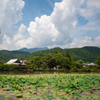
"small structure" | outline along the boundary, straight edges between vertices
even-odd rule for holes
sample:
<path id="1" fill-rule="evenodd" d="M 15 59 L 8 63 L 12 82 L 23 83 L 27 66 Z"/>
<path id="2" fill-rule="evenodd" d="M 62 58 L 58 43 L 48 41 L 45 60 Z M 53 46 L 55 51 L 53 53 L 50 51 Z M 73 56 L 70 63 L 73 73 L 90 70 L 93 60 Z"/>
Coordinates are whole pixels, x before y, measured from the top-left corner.
<path id="1" fill-rule="evenodd" d="M 83 67 L 90 66 L 90 65 L 95 66 L 98 64 L 92 63 L 83 63 Z"/>
<path id="2" fill-rule="evenodd" d="M 26 65 L 27 60 L 20 60 L 21 65 L 24 65 L 22 66 Z"/>
<path id="3" fill-rule="evenodd" d="M 20 61 L 17 59 L 13 59 L 9 60 L 6 64 L 8 64 L 19 65 Z"/>

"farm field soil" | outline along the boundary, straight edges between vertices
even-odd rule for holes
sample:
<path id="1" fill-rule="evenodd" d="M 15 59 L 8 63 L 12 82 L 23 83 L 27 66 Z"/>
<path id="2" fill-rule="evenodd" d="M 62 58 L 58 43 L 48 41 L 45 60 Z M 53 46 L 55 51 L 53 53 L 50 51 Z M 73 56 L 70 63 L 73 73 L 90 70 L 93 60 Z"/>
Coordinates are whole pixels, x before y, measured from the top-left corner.
<path id="1" fill-rule="evenodd" d="M 66 74 L 48 74 L 50 75 L 45 74 L 39 75 L 39 74 L 37 75 L 12 75 L 14 76 L 8 75 L 10 76 L 4 75 L 0 75 L 0 100 L 76 100 L 80 99 L 85 100 L 99 100 L 100 96 L 100 78 L 99 74 L 94 74 L 96 75 L 90 74 L 86 75 L 82 74 Z"/>

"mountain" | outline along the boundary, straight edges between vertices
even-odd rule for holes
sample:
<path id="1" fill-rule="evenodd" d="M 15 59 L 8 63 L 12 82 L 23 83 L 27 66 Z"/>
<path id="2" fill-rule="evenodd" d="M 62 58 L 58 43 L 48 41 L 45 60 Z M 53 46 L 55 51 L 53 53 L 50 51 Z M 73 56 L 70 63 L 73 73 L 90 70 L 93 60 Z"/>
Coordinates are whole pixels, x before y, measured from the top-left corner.
<path id="1" fill-rule="evenodd" d="M 17 58 L 21 58 L 29 54 L 29 52 L 17 51 L 12 51 L 4 50 L 0 50 L 0 58 L 3 58 L 1 59 L 5 61 L 8 60 Z"/>
<path id="2" fill-rule="evenodd" d="M 31 49 L 24 48 L 17 50 L 20 51 L 25 51 L 30 53 L 42 50 L 47 50 L 49 48 L 45 47 L 43 48 L 29 48 Z"/>
<path id="3" fill-rule="evenodd" d="M 88 47 L 77 48 L 63 49 L 59 47 L 54 47 L 56 48 L 49 49 L 45 47 L 46 48 L 33 48 L 29 49 L 25 48 L 15 51 L 1 50 L 0 51 L 0 59 L 2 56 L 2 60 L 5 60 L 3 61 L 7 60 L 17 58 L 29 60 L 33 58 L 34 56 L 38 56 L 43 57 L 47 55 L 49 53 L 53 54 L 52 55 L 56 52 L 59 52 L 64 54 L 66 50 L 70 53 L 71 57 L 75 59 L 73 60 L 83 60 L 85 62 L 94 62 L 96 61 L 98 56 L 100 56 L 100 48 L 96 47 L 86 46 Z M 39 49 L 48 49 L 46 50 L 41 50 Z M 36 50 L 40 50 L 39 51 L 34 52 Z M 31 52 L 32 52 L 34 53 L 29 53 L 29 50 Z M 28 52 L 26 52 L 27 50 Z"/>
<path id="4" fill-rule="evenodd" d="M 96 47 L 88 46 L 84 46 L 86 47 L 79 48 L 65 49 L 68 50 L 71 56 L 72 57 L 76 60 L 82 60 L 86 62 L 95 62 L 96 61 L 98 56 L 100 56 L 100 48 Z"/>
<path id="5" fill-rule="evenodd" d="M 31 53 L 30 54 L 25 56 L 26 57 L 24 57 L 20 59 L 25 59 L 29 60 L 33 58 L 34 56 L 38 56 L 43 57 L 47 55 L 49 53 L 54 54 L 57 50 L 57 52 L 61 52 L 62 53 L 63 52 L 64 54 L 64 50 L 58 47 L 57 47 L 50 49 L 46 50 L 42 50 Z"/>
<path id="6" fill-rule="evenodd" d="M 33 56 L 38 56 L 43 57 L 47 55 L 49 53 L 54 54 L 56 51 L 61 53 L 65 53 L 66 50 L 69 51 L 70 54 L 73 59 L 74 57 L 74 60 L 83 60 L 85 62 L 95 62 L 97 58 L 100 54 L 100 48 L 96 47 L 87 46 L 87 47 L 78 48 L 64 49 L 58 47 L 47 50 L 43 50 L 34 52 L 29 54 L 30 55 L 27 55 L 21 59 L 28 59 L 26 60 L 32 59 Z"/>

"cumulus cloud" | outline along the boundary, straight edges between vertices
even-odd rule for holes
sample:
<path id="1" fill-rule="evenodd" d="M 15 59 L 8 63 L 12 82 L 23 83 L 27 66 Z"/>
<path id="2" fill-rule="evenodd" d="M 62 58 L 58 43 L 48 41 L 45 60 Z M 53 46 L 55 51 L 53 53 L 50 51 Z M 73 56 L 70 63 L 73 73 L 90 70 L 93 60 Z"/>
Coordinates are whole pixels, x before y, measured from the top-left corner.
<path id="1" fill-rule="evenodd" d="M 100 8 L 99 3 L 100 5 L 100 0 L 62 0 L 62 2 L 55 3 L 53 11 L 50 16 L 44 15 L 43 14 L 40 18 L 38 17 L 35 18 L 35 21 L 31 21 L 28 28 L 23 24 L 22 23 L 17 33 L 12 36 L 12 38 L 9 36 L 8 38 L 8 34 L 4 34 L 3 39 L 3 45 L 4 43 L 6 48 L 7 46 L 8 45 L 10 46 L 8 47 L 19 48 L 26 47 L 30 48 L 34 47 L 38 47 L 49 46 L 47 47 L 59 46 L 67 48 L 70 47 L 79 47 L 89 45 L 93 45 L 100 46 L 99 42 L 97 41 L 100 41 L 100 34 L 99 36 L 100 30 L 100 20 L 98 16 L 100 16 Z M 8 29 L 14 24 L 18 22 L 22 17 L 22 13 L 21 11 L 24 5 L 24 2 L 21 0 L 17 0 L 17 4 L 13 4 L 15 3 L 13 2 L 11 2 L 10 6 L 6 7 L 1 10 L 2 11 L 2 15 L 1 13 L 0 18 L 4 18 L 1 16 L 6 16 L 4 12 L 8 12 L 13 11 L 10 13 L 12 14 L 7 17 L 5 17 L 6 20 L 2 19 L 5 21 L 10 24 L 6 25 Z M 4 0 L 4 2 L 3 3 L 8 5 L 9 4 L 5 2 L 9 2 L 11 0 Z M 26 35 L 26 28 L 28 33 L 28 37 L 26 38 L 23 37 Z M 5 26 L 5 22 L 0 22 L 4 24 L 0 24 L 1 25 Z M 78 17 L 79 15 L 82 19 L 80 21 Z M 14 19 L 13 20 L 11 19 L 14 15 Z M 84 22 L 82 24 L 82 21 L 86 21 Z M 9 41 L 12 40 L 12 42 Z"/>
<path id="2" fill-rule="evenodd" d="M 30 35 L 30 38 L 28 38 L 31 44 L 29 45 L 34 47 L 39 46 L 58 46 L 58 45 L 60 46 L 66 44 L 68 44 L 72 42 L 72 38 L 71 38 L 70 34 L 75 27 L 77 23 L 76 19 L 75 15 L 76 17 L 77 10 L 76 10 L 79 5 L 78 2 L 80 0 L 77 0 L 77 2 L 72 2 L 72 0 L 63 0 L 63 1 L 59 3 L 55 3 L 55 6 L 53 11 L 50 16 L 44 15 L 43 15 L 39 18 L 40 17 L 36 17 L 34 22 L 30 22 L 28 29 L 27 29 Z M 22 40 L 20 41 L 21 43 L 22 41 Z M 25 40 L 23 41 L 24 43 L 25 41 Z M 28 41 L 27 39 L 26 41 Z"/>
<path id="3" fill-rule="evenodd" d="M 23 36 L 24 38 L 23 34 L 26 30 L 26 26 L 23 24 L 21 24 L 18 31 L 15 35 L 12 36 L 14 37 L 12 37 L 5 35 L 4 35 L 3 39 L 3 43 L 1 44 L 0 45 L 3 49 L 10 49 L 11 50 L 19 48 L 18 47 L 16 44 L 16 42 L 20 41 L 18 40 L 23 40 L 24 39 Z"/>
<path id="4" fill-rule="evenodd" d="M 80 33 L 80 37 L 84 35 L 83 41 L 85 41 L 89 44 L 88 41 L 91 41 L 89 40 L 86 41 L 86 39 L 84 37 L 88 36 L 87 35 L 87 32 L 96 31 L 99 27 L 97 25 L 96 19 L 94 22 L 93 18 L 95 18 L 98 13 L 98 10 L 99 8 L 97 4 L 93 5 L 93 3 L 89 3 L 92 1 L 88 0 L 87 1 L 83 0 L 63 0 L 62 2 L 56 3 L 55 4 L 54 9 L 50 16 L 48 16 L 44 15 L 39 18 L 37 17 L 34 22 L 30 22 L 30 24 L 28 28 L 28 31 L 30 35 L 31 39 L 30 38 L 31 43 L 30 47 L 43 46 L 47 46 L 51 47 L 54 46 L 71 47 L 73 43 L 73 48 L 75 43 L 75 45 L 76 45 L 74 40 L 78 40 L 77 45 L 78 46 L 80 39 L 76 37 L 78 37 L 79 33 L 77 33 L 73 34 L 74 30 L 77 30 L 77 32 L 80 32 L 84 30 L 85 33 L 86 31 L 86 34 Z M 77 28 L 78 21 L 77 16 L 78 14 L 82 16 L 84 19 L 88 20 L 88 23 Z M 87 44 L 83 43 L 81 45 L 83 46 Z M 93 6 L 96 8 L 94 9 L 90 9 L 94 7 Z M 96 3 L 100 2 L 97 0 Z M 90 43 L 92 44 L 92 40 Z M 84 6 L 86 7 L 81 7 Z M 95 10 L 96 9 L 97 13 Z M 94 2 L 93 0 L 92 2 Z M 29 40 L 29 38 L 27 39 Z M 29 43 L 29 41 L 27 42 Z"/>
<path id="5" fill-rule="evenodd" d="M 90 46 L 100 46 L 100 42 L 99 44 L 100 39 L 100 35 L 96 37 L 86 37 L 88 36 L 84 37 L 84 39 L 79 41 L 78 39 L 74 39 L 74 40 L 69 46 L 70 48 L 77 47 Z"/>
<path id="6" fill-rule="evenodd" d="M 0 43 L 2 43 L 2 38 L 3 40 L 4 35 L 12 37 L 14 33 L 15 32 L 10 32 L 12 31 L 11 28 L 12 30 L 12 25 L 16 24 L 18 21 L 22 19 L 22 10 L 25 4 L 25 2 L 21 0 L 0 0 L 0 27 L 1 31 L 0 38 Z"/>
<path id="7" fill-rule="evenodd" d="M 25 2 L 21 0 L 16 0 L 18 1 L 14 0 L 0 0 L 0 27 L 1 31 L 0 38 L 0 48 L 3 49 L 9 49 L 14 48 L 14 46 L 13 41 L 12 43 L 13 37 L 15 38 L 14 39 L 18 37 L 15 37 L 13 36 L 17 33 L 13 31 L 12 30 L 13 25 L 17 23 L 18 21 L 22 19 L 22 14 L 23 16 L 22 10 L 25 4 Z"/>

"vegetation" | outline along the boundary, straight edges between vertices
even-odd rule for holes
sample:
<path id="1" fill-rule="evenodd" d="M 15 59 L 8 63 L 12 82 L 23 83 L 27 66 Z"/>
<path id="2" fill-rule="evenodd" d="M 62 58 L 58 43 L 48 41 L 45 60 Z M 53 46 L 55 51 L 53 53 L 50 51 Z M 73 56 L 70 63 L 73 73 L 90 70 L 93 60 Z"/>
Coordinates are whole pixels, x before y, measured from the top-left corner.
<path id="1" fill-rule="evenodd" d="M 31 53 L 34 52 L 42 50 L 47 50 L 49 48 L 45 47 L 43 48 L 29 48 L 31 49 L 24 48 L 17 50 L 19 51 L 23 51 Z"/>
<path id="2" fill-rule="evenodd" d="M 77 75 L 71 76 L 72 75 L 65 76 L 67 75 L 61 75 L 59 74 L 52 77 L 28 77 L 12 77 L 0 75 L 0 100 L 5 100 L 9 99 L 14 100 L 18 98 L 21 100 L 31 99 L 30 100 L 36 99 L 51 100 L 55 99 L 60 100 L 76 100 L 80 99 L 85 100 L 99 100 L 100 96 L 100 77 L 95 75 L 85 75 L 81 76 Z M 27 69 L 30 70 L 30 69 L 35 70 L 51 70 L 55 68 L 57 70 L 63 70 L 67 72 L 85 72 L 100 71 L 100 55 L 98 58 L 98 55 L 95 61 L 96 61 L 97 65 L 91 65 L 84 67 L 83 68 L 83 64 L 84 60 L 79 60 L 82 58 L 76 60 L 77 57 L 73 59 L 69 52 L 71 52 L 69 50 L 58 48 L 53 48 L 53 49 L 41 51 L 37 51 L 40 53 L 40 56 L 37 55 L 33 57 L 34 53 L 28 55 L 29 59 L 24 67 L 27 71 Z M 6 65 L 1 61 L 2 57 L 1 56 L 0 63 L 0 70 L 15 70 L 20 68 L 21 64 L 19 66 L 11 65 Z M 88 56 L 90 53 L 90 48 L 86 47 L 82 48 L 81 53 L 86 54 L 88 53 Z M 75 49 L 74 52 L 77 54 L 81 55 L 80 52 Z M 16 50 L 14 54 L 16 54 L 18 57 Z M 92 51 L 91 53 L 93 53 L 93 48 Z M 96 47 L 94 51 L 97 49 Z M 98 50 L 97 53 L 98 54 L 99 54 Z M 73 54 L 75 54 L 74 53 L 70 53 Z M 85 57 L 85 56 L 86 55 L 82 56 Z"/>
<path id="3" fill-rule="evenodd" d="M 65 53 L 67 50 L 70 54 L 70 55 L 75 61 L 80 60 L 84 61 L 85 62 L 95 62 L 98 56 L 99 54 L 100 56 L 100 48 L 96 47 L 88 47 L 78 48 L 66 49 L 62 49 L 58 47 L 55 47 L 57 48 L 53 48 L 48 50 L 43 50 L 31 53 L 30 54 L 26 56 L 21 58 L 21 59 L 25 59 L 29 60 L 33 58 L 35 56 L 44 57 L 48 54 L 50 53 L 52 55 L 56 52 Z"/>
<path id="4" fill-rule="evenodd" d="M 52 55 L 56 52 L 64 53 L 65 51 L 62 49 L 58 47 L 50 49 L 47 50 L 43 50 L 31 53 L 30 54 L 26 56 L 21 58 L 21 59 L 25 59 L 29 60 L 33 58 L 35 56 L 44 57 L 48 54 L 51 54 Z"/>
<path id="5" fill-rule="evenodd" d="M 34 52 L 33 53 L 26 52 L 24 51 L 29 51 L 27 50 L 29 49 L 20 49 L 19 51 L 14 51 L 0 50 L 0 58 L 1 56 L 3 61 L 4 59 L 4 61 L 12 59 L 17 58 L 28 60 L 32 59 L 34 56 L 44 57 L 48 54 L 51 54 L 52 55 L 56 52 L 62 53 L 62 54 L 66 52 L 67 50 L 70 54 L 70 55 L 75 61 L 80 60 L 84 61 L 85 62 L 95 62 L 98 56 L 99 54 L 100 56 L 100 48 L 96 47 L 90 47 L 76 48 L 68 49 L 64 49 L 57 47 L 54 48 L 46 50 L 41 50 L 41 49 L 42 48 L 38 48 L 38 49 L 39 51 Z M 31 51 L 29 52 L 32 52 L 32 51 L 33 49 L 32 50 L 30 48 Z M 35 48 L 36 50 L 37 48 Z M 20 50 L 24 50 L 22 51 Z"/>
<path id="6" fill-rule="evenodd" d="M 25 56 L 29 54 L 28 52 L 18 51 L 10 51 L 4 50 L 0 50 L 0 57 L 2 57 L 2 60 L 6 61 L 7 60 L 18 58 L 24 57 Z"/>
<path id="7" fill-rule="evenodd" d="M 53 69 L 58 70 L 63 70 L 67 72 L 87 72 L 100 71 L 100 56 L 98 57 L 96 63 L 98 64 L 96 65 L 86 65 L 84 68 L 83 63 L 83 61 L 81 60 L 75 61 L 70 55 L 68 51 L 64 52 L 66 53 L 55 52 L 53 55 L 51 54 L 50 53 L 43 57 L 35 56 L 31 59 L 28 61 L 27 61 L 25 66 L 22 66 L 20 62 L 19 66 L 13 65 L 2 64 L 1 62 L 0 66 L 0 70 L 14 70 L 24 68 L 26 70 L 55 70 Z"/>
<path id="8" fill-rule="evenodd" d="M 19 66 L 18 65 L 8 64 L 10 65 L 0 64 L 0 70 L 2 71 L 6 70 L 6 71 L 19 69 Z"/>
<path id="9" fill-rule="evenodd" d="M 87 47 L 80 48 L 76 48 L 68 49 L 69 53 L 70 53 L 71 57 L 73 57 L 75 61 L 79 60 L 83 60 L 85 62 L 95 62 L 98 56 L 99 54 L 100 56 L 100 48 L 96 47 L 91 47 L 85 46 Z"/>
<path id="10" fill-rule="evenodd" d="M 100 55 L 97 59 L 96 63 L 99 65 L 100 65 Z"/>
<path id="11" fill-rule="evenodd" d="M 56 76 L 56 75 L 52 77 L 42 77 L 32 78 L 26 77 L 24 78 L 20 77 L 16 77 L 0 76 L 0 100 L 7 100 L 9 99 L 14 100 L 18 98 L 21 100 L 25 100 L 29 99 L 31 100 L 36 99 L 43 100 L 47 99 L 46 100 L 80 100 L 80 99 L 85 100 L 99 100 L 100 96 L 100 77 L 95 75 L 89 76 L 91 75 L 77 76 L 70 76 L 60 75 Z"/>
<path id="12" fill-rule="evenodd" d="M 70 71 L 73 66 L 76 66 L 75 62 L 70 56 L 68 51 L 66 51 L 65 54 L 59 53 L 60 52 L 55 52 L 54 55 L 48 54 L 44 57 L 40 58 L 39 56 L 34 56 L 31 60 L 30 58 L 30 63 L 25 66 L 26 67 L 36 69 L 49 69 L 50 70 L 55 68 L 56 69 L 62 69 L 68 71 Z"/>

